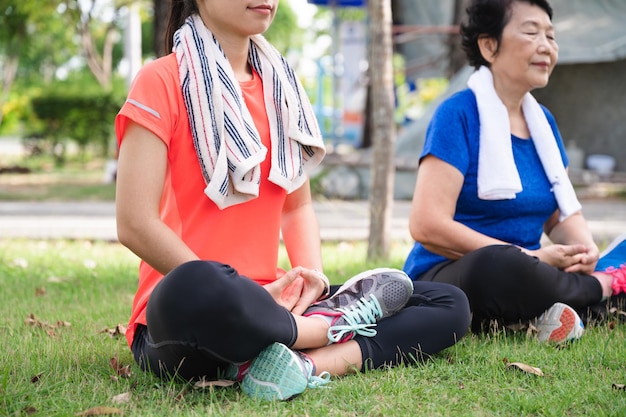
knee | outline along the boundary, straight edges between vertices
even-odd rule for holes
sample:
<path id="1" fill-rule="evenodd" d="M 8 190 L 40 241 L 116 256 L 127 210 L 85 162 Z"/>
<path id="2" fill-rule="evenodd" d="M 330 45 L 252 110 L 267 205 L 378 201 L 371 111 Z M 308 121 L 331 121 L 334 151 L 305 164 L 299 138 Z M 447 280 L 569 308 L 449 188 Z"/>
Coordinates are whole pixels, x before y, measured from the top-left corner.
<path id="1" fill-rule="evenodd" d="M 515 281 L 514 277 L 518 277 L 525 272 L 530 264 L 537 262 L 537 260 L 525 254 L 517 247 L 510 245 L 494 245 L 481 248 L 464 256 L 462 260 L 463 263 L 462 282 L 461 286 L 471 298 L 480 294 L 484 295 L 492 290 L 499 288 L 503 285 L 510 285 L 511 281 Z"/>
<path id="2" fill-rule="evenodd" d="M 454 313 L 451 318 L 453 331 L 457 338 L 458 339 L 462 338 L 467 332 L 469 328 L 471 320 L 471 312 L 468 298 L 464 291 L 457 287 L 450 285 L 450 296 L 452 300 L 453 309 Z"/>
<path id="3" fill-rule="evenodd" d="M 195 306 L 211 304 L 211 298 L 219 294 L 223 294 L 221 290 L 225 280 L 237 274 L 232 267 L 217 262 L 196 260 L 184 263 L 172 270 L 162 278 L 160 282 L 156 285 L 149 298 L 148 305 L 148 314 L 152 310 L 158 310 L 164 312 L 171 311 L 188 310 Z"/>
<path id="4" fill-rule="evenodd" d="M 458 340 L 468 331 L 471 319 L 471 314 L 469 301 L 467 296 L 462 289 L 453 285 L 445 283 L 429 283 L 434 284 L 433 288 L 437 294 L 433 300 L 438 304 L 438 319 L 446 323 L 444 327 L 450 329 Z"/>
<path id="5" fill-rule="evenodd" d="M 469 271 L 491 270 L 503 268 L 508 268 L 512 265 L 517 264 L 520 257 L 528 257 L 520 249 L 512 245 L 492 245 L 480 248 L 468 254 L 463 257 L 464 267 Z"/>

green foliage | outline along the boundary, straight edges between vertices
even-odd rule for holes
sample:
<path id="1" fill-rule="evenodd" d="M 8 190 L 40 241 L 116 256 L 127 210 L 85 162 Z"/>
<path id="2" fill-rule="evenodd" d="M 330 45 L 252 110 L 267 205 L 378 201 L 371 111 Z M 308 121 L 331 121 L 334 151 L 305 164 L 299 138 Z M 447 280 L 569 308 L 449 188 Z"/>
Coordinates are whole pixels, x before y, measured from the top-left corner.
<path id="1" fill-rule="evenodd" d="M 20 63 L 18 73 L 21 78 L 49 78 L 56 68 L 71 58 L 77 51 L 76 45 L 72 40 L 73 31 L 69 31 L 66 23 L 56 10 L 58 5 L 58 0 L 24 0 L 8 2 L 4 0 L 0 6 L 0 62 L 10 56 L 18 57 Z"/>
<path id="2" fill-rule="evenodd" d="M 301 49 L 303 42 L 303 31 L 298 25 L 297 16 L 287 1 L 283 1 L 279 3 L 278 9 L 273 22 L 268 30 L 263 34 L 266 38 L 281 54 L 285 54 L 292 49 Z"/>
<path id="3" fill-rule="evenodd" d="M 115 116 L 123 102 L 123 97 L 114 91 L 110 92 L 104 91 L 96 86 L 82 83 L 77 85 L 71 82 L 61 82 L 44 91 L 32 99 L 32 108 L 39 122 L 25 131 L 25 137 L 35 139 L 38 143 L 38 147 L 47 149 L 55 155 L 58 163 L 62 163 L 65 157 L 65 141 L 73 140 L 83 152 L 92 144 L 99 149 L 101 155 L 106 155 L 113 132 Z"/>

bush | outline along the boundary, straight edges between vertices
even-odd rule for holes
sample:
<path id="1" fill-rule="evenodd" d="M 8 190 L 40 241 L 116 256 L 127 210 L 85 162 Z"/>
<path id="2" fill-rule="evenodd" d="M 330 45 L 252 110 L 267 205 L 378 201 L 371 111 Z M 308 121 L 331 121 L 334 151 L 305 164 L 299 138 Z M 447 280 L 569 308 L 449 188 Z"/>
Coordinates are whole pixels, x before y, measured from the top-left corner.
<path id="1" fill-rule="evenodd" d="M 39 143 L 39 148 L 47 149 L 62 161 L 65 156 L 65 140 L 70 139 L 76 142 L 83 153 L 89 145 L 94 145 L 99 148 L 103 156 L 107 154 L 110 137 L 113 133 L 115 115 L 120 107 L 120 101 L 112 92 L 65 92 L 52 90 L 32 99 L 32 107 L 35 114 L 41 122 L 41 126 L 28 132 L 26 137 Z"/>

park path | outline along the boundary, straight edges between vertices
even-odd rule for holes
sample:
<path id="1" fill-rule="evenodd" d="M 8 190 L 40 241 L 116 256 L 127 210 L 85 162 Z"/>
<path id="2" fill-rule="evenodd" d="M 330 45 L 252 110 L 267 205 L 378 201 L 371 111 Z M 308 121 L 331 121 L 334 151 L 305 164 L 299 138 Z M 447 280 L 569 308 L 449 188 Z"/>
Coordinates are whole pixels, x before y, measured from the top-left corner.
<path id="1" fill-rule="evenodd" d="M 117 241 L 115 222 L 115 207 L 113 202 L 88 202 L 74 203 L 52 202 L 0 202 L 0 238 L 20 238 L 51 239 L 66 238 Z M 365 201 L 328 200 L 315 202 L 314 207 L 319 219 L 322 240 L 366 240 L 369 232 L 369 203 Z M 622 199 L 590 199 L 581 201 L 584 213 L 593 234 L 598 243 L 606 242 L 626 232 L 626 201 Z M 391 233 L 394 240 L 407 241 L 411 240 L 408 230 L 408 217 L 410 209 L 410 201 L 394 201 L 391 225 Z"/>

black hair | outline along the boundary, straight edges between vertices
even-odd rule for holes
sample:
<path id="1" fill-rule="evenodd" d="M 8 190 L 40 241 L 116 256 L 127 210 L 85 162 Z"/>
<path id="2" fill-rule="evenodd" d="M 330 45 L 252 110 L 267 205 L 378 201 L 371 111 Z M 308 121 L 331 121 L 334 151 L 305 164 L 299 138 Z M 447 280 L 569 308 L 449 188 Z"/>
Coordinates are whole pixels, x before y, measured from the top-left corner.
<path id="1" fill-rule="evenodd" d="M 174 42 L 173 38 L 175 33 L 184 23 L 187 18 L 193 14 L 198 12 L 198 8 L 196 0 L 171 0 L 170 5 L 169 17 L 165 34 L 165 52 L 168 53 L 172 51 Z"/>
<path id="2" fill-rule="evenodd" d="M 547 0 L 472 0 L 466 11 L 466 21 L 461 24 L 462 47 L 465 52 L 469 63 L 476 69 L 483 65 L 489 67 L 489 64 L 482 55 L 478 45 L 478 39 L 485 36 L 495 39 L 497 44 L 496 53 L 499 49 L 504 28 L 510 20 L 511 16 L 511 10 L 513 2 L 525 2 L 539 7 L 545 11 L 551 20 L 553 11 Z"/>

